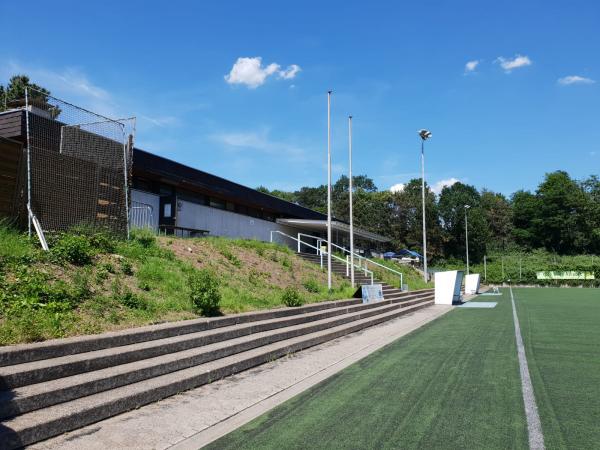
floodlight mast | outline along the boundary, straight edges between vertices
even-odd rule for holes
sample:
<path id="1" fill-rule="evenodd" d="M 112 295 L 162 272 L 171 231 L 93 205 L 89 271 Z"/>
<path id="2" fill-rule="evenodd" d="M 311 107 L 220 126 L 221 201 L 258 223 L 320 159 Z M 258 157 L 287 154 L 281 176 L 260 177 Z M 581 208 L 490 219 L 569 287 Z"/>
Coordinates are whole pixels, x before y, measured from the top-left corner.
<path id="1" fill-rule="evenodd" d="M 421 176 L 422 184 L 422 222 L 423 244 L 423 267 L 424 279 L 426 283 L 428 282 L 427 259 L 427 249 L 426 226 L 426 218 L 425 195 L 425 171 L 424 148 L 424 142 L 432 136 L 431 132 L 425 129 L 422 129 L 417 132 L 421 138 L 421 164 L 422 178 Z"/>

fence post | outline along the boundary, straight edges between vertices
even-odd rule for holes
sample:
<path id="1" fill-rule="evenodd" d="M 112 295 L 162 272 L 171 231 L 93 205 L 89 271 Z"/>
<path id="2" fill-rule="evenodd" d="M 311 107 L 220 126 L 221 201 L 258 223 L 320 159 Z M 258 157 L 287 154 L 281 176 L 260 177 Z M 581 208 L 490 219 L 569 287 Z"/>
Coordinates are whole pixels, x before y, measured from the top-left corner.
<path id="1" fill-rule="evenodd" d="M 519 279 L 521 282 L 522 278 L 522 258 L 520 255 L 519 260 Z"/>
<path id="2" fill-rule="evenodd" d="M 502 281 L 503 283 L 505 279 L 504 264 L 504 256 L 501 257 L 502 269 Z"/>
<path id="3" fill-rule="evenodd" d="M 349 255 L 346 255 L 346 277 L 350 276 L 349 275 Z"/>
<path id="4" fill-rule="evenodd" d="M 484 255 L 484 281 L 487 282 L 487 257 L 488 256 Z"/>
<path id="5" fill-rule="evenodd" d="M 300 253 L 301 249 L 300 238 L 300 233 L 298 233 L 297 238 L 297 253 Z"/>

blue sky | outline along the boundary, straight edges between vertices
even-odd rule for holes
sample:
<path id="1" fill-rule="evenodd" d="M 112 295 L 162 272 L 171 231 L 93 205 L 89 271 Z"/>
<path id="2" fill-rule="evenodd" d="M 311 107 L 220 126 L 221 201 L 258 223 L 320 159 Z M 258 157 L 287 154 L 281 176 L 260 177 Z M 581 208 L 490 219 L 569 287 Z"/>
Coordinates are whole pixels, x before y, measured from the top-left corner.
<path id="1" fill-rule="evenodd" d="M 253 187 L 260 185 L 287 190 L 326 182 L 326 91 L 332 88 L 332 142 L 335 179 L 347 169 L 347 115 L 354 115 L 354 172 L 370 175 L 382 190 L 419 176 L 419 142 L 416 130 L 428 127 L 434 136 L 427 144 L 427 181 L 438 187 L 454 179 L 509 194 L 520 188 L 534 189 L 547 171 L 563 169 L 580 179 L 600 171 L 600 4 L 596 1 L 437 1 L 409 2 L 281 2 L 187 2 L 177 1 L 31 2 L 28 11 L 16 1 L 1 3 L 0 76 L 4 83 L 11 73 L 25 72 L 57 96 L 111 116 L 138 116 L 137 146 L 147 150 Z"/>

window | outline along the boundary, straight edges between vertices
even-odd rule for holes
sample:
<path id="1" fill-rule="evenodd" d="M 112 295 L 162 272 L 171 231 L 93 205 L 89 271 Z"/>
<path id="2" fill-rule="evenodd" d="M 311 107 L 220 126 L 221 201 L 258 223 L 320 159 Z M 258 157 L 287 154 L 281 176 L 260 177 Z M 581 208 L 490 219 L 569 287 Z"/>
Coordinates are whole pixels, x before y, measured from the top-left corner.
<path id="1" fill-rule="evenodd" d="M 172 207 L 171 203 L 165 203 L 163 209 L 163 216 L 166 218 L 170 218 L 172 215 Z"/>
<path id="2" fill-rule="evenodd" d="M 226 207 L 225 202 L 221 200 L 214 198 L 211 197 L 210 200 L 210 206 L 216 208 L 221 209 L 225 209 Z"/>

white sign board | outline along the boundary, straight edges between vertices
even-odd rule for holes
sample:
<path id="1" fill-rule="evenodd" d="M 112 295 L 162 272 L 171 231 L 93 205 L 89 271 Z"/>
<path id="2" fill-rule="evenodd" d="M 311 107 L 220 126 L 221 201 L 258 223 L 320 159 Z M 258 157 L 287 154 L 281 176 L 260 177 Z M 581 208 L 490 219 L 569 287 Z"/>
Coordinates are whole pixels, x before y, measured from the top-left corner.
<path id="1" fill-rule="evenodd" d="M 454 303 L 458 303 L 462 300 L 460 293 L 464 271 L 447 271 L 443 272 L 435 272 L 435 304 L 443 304 L 450 305 Z"/>
<path id="2" fill-rule="evenodd" d="M 371 285 L 362 285 L 362 297 L 363 303 L 370 303 L 384 300 L 382 288 L 382 284 L 375 284 Z"/>
<path id="3" fill-rule="evenodd" d="M 479 293 L 480 281 L 480 274 L 470 274 L 465 276 L 465 295 L 471 295 Z"/>

